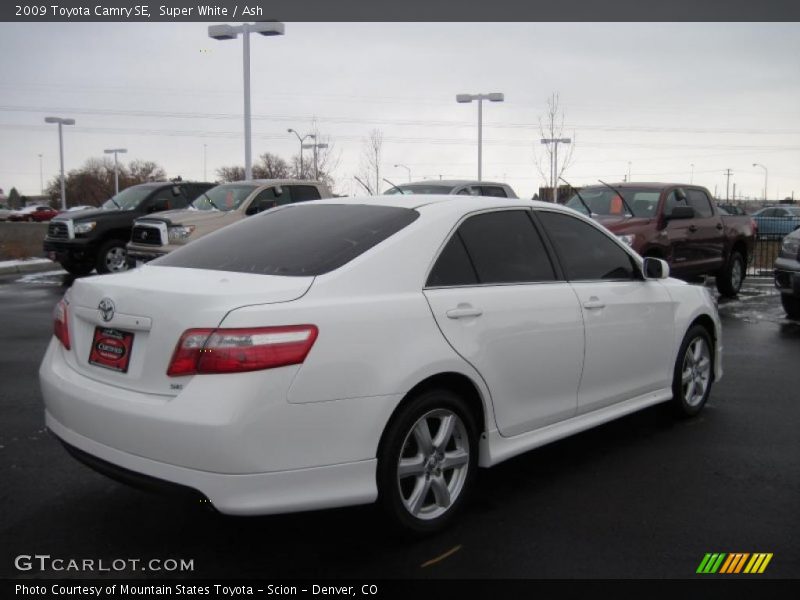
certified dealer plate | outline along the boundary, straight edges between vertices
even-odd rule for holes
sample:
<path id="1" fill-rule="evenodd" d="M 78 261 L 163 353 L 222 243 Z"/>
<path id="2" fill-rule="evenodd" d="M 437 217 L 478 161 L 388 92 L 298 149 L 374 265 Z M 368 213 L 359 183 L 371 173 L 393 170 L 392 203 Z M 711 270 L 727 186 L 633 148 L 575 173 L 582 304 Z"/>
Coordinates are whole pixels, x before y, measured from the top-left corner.
<path id="1" fill-rule="evenodd" d="M 134 334 L 129 332 L 124 332 L 119 330 L 101 327 L 96 327 L 88 363 L 116 371 L 126 373 L 128 369 Z"/>

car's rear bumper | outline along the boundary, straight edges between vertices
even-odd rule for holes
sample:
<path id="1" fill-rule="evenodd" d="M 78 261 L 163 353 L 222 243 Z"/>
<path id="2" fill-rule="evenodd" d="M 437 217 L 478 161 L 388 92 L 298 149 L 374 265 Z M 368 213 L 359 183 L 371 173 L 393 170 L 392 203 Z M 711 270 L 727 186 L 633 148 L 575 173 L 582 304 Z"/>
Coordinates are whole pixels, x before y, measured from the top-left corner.
<path id="1" fill-rule="evenodd" d="M 175 489 L 175 485 L 199 492 L 198 498 L 206 497 L 219 512 L 234 515 L 251 515 L 283 513 L 369 503 L 377 498 L 375 475 L 377 461 L 373 459 L 319 467 L 267 473 L 240 475 L 221 474 L 187 468 L 155 461 L 118 450 L 92 440 L 65 427 L 46 411 L 46 425 L 62 442 L 98 460 L 86 460 L 82 461 L 99 471 L 123 480 L 139 474 L 139 479 L 148 487 L 166 487 Z"/>

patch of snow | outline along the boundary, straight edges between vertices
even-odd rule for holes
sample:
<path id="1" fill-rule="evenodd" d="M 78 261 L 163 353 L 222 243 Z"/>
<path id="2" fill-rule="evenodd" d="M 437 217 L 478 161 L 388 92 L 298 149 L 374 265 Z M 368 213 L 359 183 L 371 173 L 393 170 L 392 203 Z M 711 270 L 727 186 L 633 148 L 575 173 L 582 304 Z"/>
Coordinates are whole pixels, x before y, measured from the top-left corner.
<path id="1" fill-rule="evenodd" d="M 66 271 L 62 270 L 54 270 L 56 271 L 51 271 L 28 274 L 16 280 L 17 283 L 28 283 L 39 282 L 43 279 L 51 278 L 57 276 L 62 276 L 66 274 Z M 54 283 L 60 283 L 59 281 Z"/>
<path id="2" fill-rule="evenodd" d="M 39 264 L 51 263 L 50 259 L 42 258 L 28 258 L 24 259 L 3 261 L 0 261 L 0 268 L 7 267 L 13 267 L 22 265 Z"/>

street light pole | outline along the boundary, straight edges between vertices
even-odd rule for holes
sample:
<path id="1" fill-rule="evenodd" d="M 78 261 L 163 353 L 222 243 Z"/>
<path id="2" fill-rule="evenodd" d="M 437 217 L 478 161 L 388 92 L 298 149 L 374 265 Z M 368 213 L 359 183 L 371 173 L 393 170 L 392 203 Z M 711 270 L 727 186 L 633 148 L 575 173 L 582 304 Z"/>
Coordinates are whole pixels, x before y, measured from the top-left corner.
<path id="1" fill-rule="evenodd" d="M 557 192 L 556 194 L 558 173 L 557 169 L 558 165 L 557 155 L 558 151 L 558 144 L 562 143 L 567 144 L 571 143 L 571 138 L 541 138 L 540 143 L 545 145 L 553 143 L 554 149 L 551 162 L 551 171 L 553 179 L 552 180 L 551 187 L 553 194 L 553 202 L 557 202 Z"/>
<path id="2" fill-rule="evenodd" d="M 304 148 L 309 148 L 313 149 L 314 171 L 314 179 L 317 180 L 318 178 L 318 155 L 317 153 L 318 149 L 323 149 L 328 148 L 328 143 L 316 143 L 311 144 L 305 144 L 301 145 L 301 149 Z M 315 139 L 315 136 L 310 136 Z"/>
<path id="3" fill-rule="evenodd" d="M 45 117 L 45 123 L 54 123 L 58 124 L 59 142 L 60 165 L 61 191 L 61 204 L 62 210 L 66 210 L 66 199 L 65 185 L 64 162 L 63 140 L 62 125 L 75 125 L 75 120 L 71 118 L 51 117 Z"/>
<path id="4" fill-rule="evenodd" d="M 690 174 L 690 184 L 694 183 L 693 182 L 694 164 L 695 163 L 691 163 L 690 165 L 691 169 Z"/>
<path id="5" fill-rule="evenodd" d="M 244 90 L 244 124 L 245 146 L 245 180 L 252 180 L 251 135 L 250 70 L 250 33 L 257 33 L 266 36 L 284 35 L 284 24 L 280 22 L 258 22 L 256 23 L 244 23 L 238 26 L 224 25 L 213 25 L 208 27 L 208 37 L 219 40 L 227 40 L 234 39 L 242 33 L 243 41 L 243 68 Z"/>
<path id="6" fill-rule="evenodd" d="M 764 199 L 765 203 L 767 201 L 768 185 L 768 171 L 766 167 L 765 166 L 758 163 L 753 163 L 753 167 L 759 167 L 763 169 L 764 169 L 765 174 L 764 193 Z"/>
<path id="7" fill-rule="evenodd" d="M 403 168 L 407 171 L 408 179 L 409 184 L 411 181 L 411 170 L 408 166 L 401 164 L 395 164 L 394 167 L 396 168 L 401 167 L 399 168 Z"/>
<path id="8" fill-rule="evenodd" d="M 103 151 L 107 154 L 114 154 L 114 162 L 115 184 L 115 196 L 119 193 L 118 168 L 118 161 L 117 157 L 118 153 L 126 153 L 128 149 L 120 148 L 115 149 L 106 149 Z"/>
<path id="9" fill-rule="evenodd" d="M 299 174 L 299 178 L 302 179 L 304 175 L 303 162 L 303 155 L 304 141 L 306 138 L 310 138 L 316 140 L 316 134 L 307 134 L 301 137 L 299 133 L 292 128 L 288 128 L 287 132 L 295 134 L 299 141 L 300 145 L 300 157 Z"/>
<path id="10" fill-rule="evenodd" d="M 39 161 L 40 165 L 40 192 L 43 196 L 44 194 L 43 179 L 43 170 L 42 159 L 43 155 L 42 154 L 38 154 Z"/>
<path id="11" fill-rule="evenodd" d="M 474 100 L 477 100 L 478 104 L 478 182 L 482 180 L 482 101 L 487 100 L 494 102 L 504 102 L 504 93 L 492 93 L 482 94 L 458 94 L 455 99 L 459 103 L 470 103 Z"/>

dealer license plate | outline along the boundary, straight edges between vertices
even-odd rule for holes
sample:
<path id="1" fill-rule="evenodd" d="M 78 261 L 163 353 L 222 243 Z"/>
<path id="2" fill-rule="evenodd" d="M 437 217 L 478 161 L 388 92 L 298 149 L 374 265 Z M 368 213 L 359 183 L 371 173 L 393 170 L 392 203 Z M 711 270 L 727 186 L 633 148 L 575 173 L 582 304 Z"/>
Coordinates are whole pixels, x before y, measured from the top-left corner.
<path id="1" fill-rule="evenodd" d="M 128 371 L 134 335 L 133 333 L 98 326 L 95 330 L 88 363 L 123 373 Z"/>

